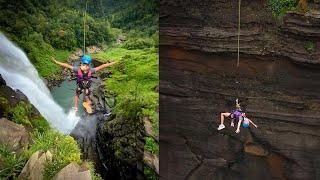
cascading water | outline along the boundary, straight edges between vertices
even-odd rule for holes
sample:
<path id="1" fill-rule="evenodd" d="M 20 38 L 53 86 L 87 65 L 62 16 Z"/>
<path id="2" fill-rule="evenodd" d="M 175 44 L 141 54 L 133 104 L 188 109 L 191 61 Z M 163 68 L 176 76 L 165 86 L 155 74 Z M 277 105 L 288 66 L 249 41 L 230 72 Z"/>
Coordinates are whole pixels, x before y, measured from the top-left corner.
<path id="1" fill-rule="evenodd" d="M 74 111 L 70 110 L 68 114 L 65 113 L 62 107 L 59 106 L 53 99 L 48 89 L 44 83 L 40 78 L 36 70 L 30 62 L 24 52 L 7 39 L 4 35 L 0 33 L 0 73 L 5 81 L 7 85 L 16 90 L 17 89 L 24 93 L 28 98 L 29 100 L 38 110 L 49 122 L 51 126 L 64 133 L 69 134 L 76 125 L 80 118 L 76 115 Z"/>

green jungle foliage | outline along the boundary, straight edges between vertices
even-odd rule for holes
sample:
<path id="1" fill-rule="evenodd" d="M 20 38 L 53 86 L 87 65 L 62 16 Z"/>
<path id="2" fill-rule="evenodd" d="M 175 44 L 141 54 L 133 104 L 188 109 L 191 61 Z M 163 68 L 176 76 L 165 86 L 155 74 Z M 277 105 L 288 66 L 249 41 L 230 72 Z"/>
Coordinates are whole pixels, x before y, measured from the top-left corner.
<path id="1" fill-rule="evenodd" d="M 292 11 L 296 10 L 297 4 L 298 4 L 297 0 L 268 0 L 268 5 L 269 7 L 272 11 L 274 16 L 279 18 L 283 16 L 287 11 Z"/>

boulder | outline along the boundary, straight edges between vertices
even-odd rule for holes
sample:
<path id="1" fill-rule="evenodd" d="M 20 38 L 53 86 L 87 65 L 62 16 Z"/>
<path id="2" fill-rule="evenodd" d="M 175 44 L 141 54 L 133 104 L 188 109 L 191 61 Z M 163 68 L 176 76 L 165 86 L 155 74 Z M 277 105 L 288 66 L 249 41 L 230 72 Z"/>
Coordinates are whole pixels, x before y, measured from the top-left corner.
<path id="1" fill-rule="evenodd" d="M 30 136 L 28 132 L 24 126 L 20 125 L 8 120 L 5 118 L 1 118 L 0 121 L 0 144 L 6 146 L 9 150 L 13 151 L 20 152 L 29 145 L 30 141 Z"/>
<path id="2" fill-rule="evenodd" d="M 148 135 L 146 136 L 150 136 L 153 137 L 154 135 L 151 122 L 150 121 L 148 117 L 144 117 L 143 120 L 144 125 L 146 134 Z"/>
<path id="3" fill-rule="evenodd" d="M 80 166 L 77 164 L 73 162 L 74 163 L 71 163 L 65 167 L 59 172 L 57 174 L 54 179 L 55 180 L 91 180 L 90 170 L 89 169 L 89 165 L 86 163 L 82 164 L 82 166 Z"/>
<path id="4" fill-rule="evenodd" d="M 86 47 L 86 53 L 90 54 L 97 53 L 101 51 L 101 48 L 97 46 L 90 46 Z"/>
<path id="5" fill-rule="evenodd" d="M 245 143 L 244 150 L 245 152 L 252 155 L 261 156 L 267 156 L 269 154 L 268 150 L 265 149 L 262 145 L 253 143 L 247 143 L 246 145 Z"/>
<path id="6" fill-rule="evenodd" d="M 77 49 L 77 50 L 73 52 L 73 53 L 69 55 L 69 58 L 68 56 L 69 61 L 74 62 L 72 61 L 77 61 L 80 57 L 81 55 L 82 57 L 83 53 L 82 49 Z"/>
<path id="7" fill-rule="evenodd" d="M 31 156 L 26 164 L 23 169 L 18 178 L 20 180 L 26 180 L 24 179 L 33 180 L 42 180 L 43 178 L 43 172 L 45 165 L 46 162 L 48 161 L 52 161 L 52 155 L 49 150 L 48 152 L 37 151 Z"/>
<path id="8" fill-rule="evenodd" d="M 119 45 L 126 41 L 126 37 L 122 35 L 118 36 L 118 37 L 116 41 L 116 44 Z"/>
<path id="9" fill-rule="evenodd" d="M 159 175 L 159 157 L 155 155 L 150 153 L 150 152 L 145 151 L 144 154 L 143 160 L 145 164 L 151 168 Z"/>

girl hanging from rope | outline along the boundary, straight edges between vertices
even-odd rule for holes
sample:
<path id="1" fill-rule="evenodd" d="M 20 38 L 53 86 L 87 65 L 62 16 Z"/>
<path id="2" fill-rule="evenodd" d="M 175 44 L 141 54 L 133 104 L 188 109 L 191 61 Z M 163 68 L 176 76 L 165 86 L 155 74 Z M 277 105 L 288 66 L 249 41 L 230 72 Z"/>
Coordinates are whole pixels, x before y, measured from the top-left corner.
<path id="1" fill-rule="evenodd" d="M 217 129 L 220 130 L 225 129 L 224 120 L 226 117 L 231 118 L 231 127 L 234 127 L 234 120 L 237 120 L 238 122 L 237 128 L 235 132 L 238 133 L 240 132 L 240 124 L 241 126 L 241 123 L 244 128 L 248 128 L 250 123 L 257 128 L 258 127 L 253 121 L 246 117 L 245 113 L 243 112 L 242 111 L 239 103 L 238 102 L 238 98 L 236 101 L 236 110 L 232 111 L 231 113 L 229 112 L 225 112 L 220 114 L 220 123 L 221 123 Z"/>
<path id="2" fill-rule="evenodd" d="M 81 58 L 81 65 L 79 66 L 74 66 L 64 63 L 57 61 L 52 57 L 52 60 L 57 64 L 63 67 L 68 68 L 74 71 L 77 75 L 77 83 L 76 94 L 74 97 L 74 110 L 77 111 L 78 109 L 78 101 L 79 97 L 83 92 L 84 94 L 84 98 L 85 102 L 83 104 L 86 109 L 88 113 L 92 113 L 91 104 L 91 102 L 89 96 L 91 91 L 90 90 L 92 78 L 92 74 L 102 69 L 110 66 L 116 63 L 117 62 L 106 63 L 94 68 L 90 68 L 91 60 L 91 56 L 87 55 L 83 55 Z"/>

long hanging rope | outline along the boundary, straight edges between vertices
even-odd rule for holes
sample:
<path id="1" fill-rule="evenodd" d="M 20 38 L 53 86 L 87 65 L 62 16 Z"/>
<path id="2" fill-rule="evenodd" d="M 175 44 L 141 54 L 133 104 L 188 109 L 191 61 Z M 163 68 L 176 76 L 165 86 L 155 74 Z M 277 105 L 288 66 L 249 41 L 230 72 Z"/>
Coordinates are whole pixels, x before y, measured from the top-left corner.
<path id="1" fill-rule="evenodd" d="M 237 43 L 237 64 L 235 80 L 236 79 L 235 83 L 238 85 L 235 86 L 236 90 L 237 97 L 236 102 L 236 106 L 237 110 L 239 108 L 240 110 L 240 105 L 238 101 L 239 92 L 240 86 L 240 82 L 238 81 L 239 73 L 240 54 L 240 27 L 241 23 L 240 19 L 241 13 L 241 0 L 239 0 L 238 3 L 238 26 Z"/>
<path id="2" fill-rule="evenodd" d="M 238 52 L 237 61 L 237 68 L 239 67 L 239 63 L 240 59 L 239 61 L 240 53 L 240 18 L 241 12 L 240 14 L 241 6 L 241 0 L 239 0 L 238 7 L 238 50 L 237 54 Z"/>
<path id="3" fill-rule="evenodd" d="M 85 29 L 86 22 L 86 18 L 87 4 L 88 1 L 86 1 L 86 6 L 84 14 L 84 20 L 83 18 L 84 24 L 84 38 L 83 36 L 84 40 L 83 49 L 83 54 L 85 54 L 86 48 L 86 42 L 85 44 L 86 38 L 85 39 L 86 35 L 86 30 L 85 32 L 86 28 Z"/>

